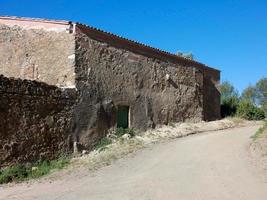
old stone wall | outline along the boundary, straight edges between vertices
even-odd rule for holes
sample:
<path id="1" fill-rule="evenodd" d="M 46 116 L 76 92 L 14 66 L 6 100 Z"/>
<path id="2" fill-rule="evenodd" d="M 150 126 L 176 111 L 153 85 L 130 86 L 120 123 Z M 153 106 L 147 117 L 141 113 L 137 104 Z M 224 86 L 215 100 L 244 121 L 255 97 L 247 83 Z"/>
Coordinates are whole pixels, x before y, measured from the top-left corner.
<path id="1" fill-rule="evenodd" d="M 72 114 L 72 107 L 75 102 L 76 96 L 76 91 L 72 89 L 62 90 L 54 86 L 50 86 L 44 83 L 33 81 L 17 79 L 7 78 L 1 75 L 0 78 L 0 158 L 0 167 L 11 165 L 18 163 L 24 163 L 41 159 L 53 159 L 61 153 L 68 151 L 70 149 L 69 142 L 71 142 L 70 133 L 70 122 Z"/>
<path id="2" fill-rule="evenodd" d="M 12 77 L 25 79 L 42 81 L 52 85 L 56 85 L 62 87 L 74 87 L 75 82 L 74 65 L 75 56 L 74 53 L 75 48 L 74 35 L 65 29 L 55 29 L 55 31 L 43 29 L 26 28 L 22 26 L 1 24 L 1 20 L 0 22 L 0 73 L 8 77 Z"/>
<path id="3" fill-rule="evenodd" d="M 130 126 L 142 130 L 153 127 L 159 124 L 167 124 L 171 122 L 192 121 L 199 121 L 203 119 L 203 73 L 199 70 L 195 68 L 176 64 L 158 59 L 147 57 L 121 48 L 117 48 L 106 43 L 93 40 L 81 31 L 76 34 L 76 84 L 79 95 L 79 101 L 75 112 L 76 116 L 73 125 L 73 132 L 77 140 L 88 148 L 97 142 L 99 138 L 103 136 L 109 128 L 116 127 L 116 111 L 118 105 L 125 105 L 129 106 L 130 112 L 129 120 Z"/>
<path id="4" fill-rule="evenodd" d="M 203 114 L 204 118 L 202 118 L 206 121 L 210 121 L 217 120 L 221 118 L 220 109 L 220 94 L 219 90 L 220 78 L 220 72 L 219 72 L 212 70 L 206 69 L 205 71 L 204 69 L 203 88 Z"/>
<path id="5" fill-rule="evenodd" d="M 156 125 L 187 121 L 214 120 L 220 118 L 220 94 L 217 88 L 220 78 L 220 72 L 195 61 L 185 59 L 142 45 L 135 43 L 101 31 L 78 24 L 73 24 L 66 22 L 47 22 L 43 20 L 37 20 L 33 21 L 0 19 L 0 73 L 7 77 L 0 76 L 0 167 L 11 164 L 28 162 L 43 158 L 51 159 L 63 152 L 70 150 L 74 141 L 79 142 L 84 148 L 91 149 L 109 130 L 117 127 L 118 106 L 129 106 L 129 126 L 137 129 L 144 130 L 155 127 Z M 62 90 L 57 87 L 70 89 Z M 9 77 L 22 78 L 14 79 Z"/>

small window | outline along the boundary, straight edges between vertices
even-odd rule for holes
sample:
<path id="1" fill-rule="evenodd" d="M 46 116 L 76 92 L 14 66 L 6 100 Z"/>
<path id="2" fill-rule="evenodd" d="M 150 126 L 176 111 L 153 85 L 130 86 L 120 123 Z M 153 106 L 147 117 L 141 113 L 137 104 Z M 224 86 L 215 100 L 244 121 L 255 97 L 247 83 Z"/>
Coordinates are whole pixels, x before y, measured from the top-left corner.
<path id="1" fill-rule="evenodd" d="M 120 128 L 128 128 L 129 126 L 129 106 L 118 106 L 117 117 L 117 127 Z"/>

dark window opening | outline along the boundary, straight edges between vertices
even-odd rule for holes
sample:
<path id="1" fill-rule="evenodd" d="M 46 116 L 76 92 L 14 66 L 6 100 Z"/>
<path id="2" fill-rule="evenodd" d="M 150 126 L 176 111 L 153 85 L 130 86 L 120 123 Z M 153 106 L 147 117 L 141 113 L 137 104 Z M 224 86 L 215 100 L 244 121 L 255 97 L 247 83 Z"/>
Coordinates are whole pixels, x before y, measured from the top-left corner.
<path id="1" fill-rule="evenodd" d="M 128 128 L 129 126 L 129 106 L 118 106 L 117 117 L 117 127 L 120 128 Z"/>

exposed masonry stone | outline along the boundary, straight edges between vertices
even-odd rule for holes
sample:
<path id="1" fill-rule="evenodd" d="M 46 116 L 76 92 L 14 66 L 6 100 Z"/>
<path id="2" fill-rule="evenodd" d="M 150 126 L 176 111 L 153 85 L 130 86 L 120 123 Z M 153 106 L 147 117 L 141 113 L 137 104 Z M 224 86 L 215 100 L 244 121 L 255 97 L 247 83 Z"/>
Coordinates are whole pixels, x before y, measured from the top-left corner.
<path id="1" fill-rule="evenodd" d="M 61 153 L 67 152 L 71 149 L 68 143 L 71 139 L 68 131 L 72 114 L 71 109 L 76 99 L 76 92 L 74 89 L 62 90 L 54 86 L 50 86 L 44 83 L 26 80 L 12 79 L 0 76 L 0 149 L 0 167 L 6 166 L 18 163 L 22 163 L 34 161 L 41 159 L 53 159 Z"/>
<path id="2" fill-rule="evenodd" d="M 185 60 L 180 63 L 173 60 L 168 61 L 167 57 L 161 59 L 160 54 L 155 58 L 151 53 L 147 54 L 122 47 L 122 43 L 117 45 L 102 35 L 98 41 L 96 30 L 93 36 L 84 28 L 75 30 L 71 33 L 47 31 L 42 29 L 27 29 L 17 26 L 0 25 L 0 74 L 10 77 L 35 80 L 37 81 L 24 80 L 0 77 L 0 167 L 4 166 L 33 161 L 43 158 L 50 159 L 55 158 L 59 153 L 73 151 L 73 145 L 76 150 L 83 149 L 90 150 L 111 129 L 116 128 L 117 109 L 118 105 L 128 105 L 130 109 L 130 127 L 142 130 L 153 128 L 159 124 L 166 124 L 173 122 L 212 120 L 220 118 L 220 94 L 217 88 L 220 78 L 220 72 L 209 68 L 195 66 Z"/>
<path id="3" fill-rule="evenodd" d="M 199 121 L 203 119 L 203 98 L 202 94 L 203 82 L 203 74 L 195 68 L 184 66 L 179 66 L 172 63 L 163 62 L 157 59 L 149 58 L 129 52 L 129 51 L 112 47 L 107 44 L 96 41 L 89 38 L 84 34 L 78 34 L 76 37 L 76 74 L 77 87 L 79 95 L 79 102 L 75 109 L 75 127 L 74 132 L 79 140 L 85 147 L 90 148 L 111 128 L 116 126 L 116 107 L 121 104 L 130 105 L 130 126 L 143 130 L 154 127 L 158 124 L 168 124 L 169 122 L 188 121 Z M 166 80 L 166 75 L 170 76 L 169 80 Z"/>

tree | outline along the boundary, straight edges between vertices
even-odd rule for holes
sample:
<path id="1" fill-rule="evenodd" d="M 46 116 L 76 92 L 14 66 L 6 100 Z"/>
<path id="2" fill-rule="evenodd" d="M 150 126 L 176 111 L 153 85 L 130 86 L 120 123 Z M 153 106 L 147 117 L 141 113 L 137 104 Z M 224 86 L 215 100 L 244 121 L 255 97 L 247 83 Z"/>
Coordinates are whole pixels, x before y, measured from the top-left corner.
<path id="1" fill-rule="evenodd" d="M 221 111 L 222 117 L 232 116 L 236 115 L 243 118 L 251 120 L 257 120 L 264 119 L 265 116 L 267 116 L 267 78 L 261 78 L 255 86 L 249 86 L 245 89 L 240 98 L 238 92 L 230 82 L 224 81 L 221 85 Z"/>
<path id="2" fill-rule="evenodd" d="M 187 53 L 183 53 L 185 52 L 178 51 L 176 54 L 176 55 L 181 56 L 185 58 L 193 60 L 194 58 L 194 56 L 191 52 Z"/>
<path id="3" fill-rule="evenodd" d="M 257 99 L 257 103 L 265 112 L 266 114 L 267 112 L 267 77 L 265 77 L 261 79 L 256 83 L 255 89 L 256 87 Z"/>
<path id="4" fill-rule="evenodd" d="M 230 82 L 226 81 L 223 81 L 220 88 L 221 94 L 221 113 L 222 117 L 233 116 L 236 114 L 237 109 L 239 102 L 239 96 L 238 92 Z"/>
<path id="5" fill-rule="evenodd" d="M 242 91 L 241 99 L 244 100 L 248 101 L 254 104 L 256 104 L 257 100 L 257 91 L 255 87 L 253 86 L 247 86 L 249 87 L 245 88 L 243 92 Z"/>
<path id="6" fill-rule="evenodd" d="M 240 117 L 249 120 L 263 120 L 265 118 L 265 114 L 263 110 L 258 107 L 250 101 L 246 100 L 241 100 L 238 105 L 236 114 Z"/>
<path id="7" fill-rule="evenodd" d="M 239 96 L 238 92 L 230 82 L 226 81 L 222 82 L 220 87 L 221 97 L 221 102 L 225 101 L 226 100 L 230 100 L 228 99 L 233 98 L 238 99 L 239 97 Z"/>
<path id="8" fill-rule="evenodd" d="M 236 114 L 239 103 L 239 99 L 238 98 L 233 96 L 234 97 L 230 97 L 223 100 L 221 104 L 221 115 L 224 119 L 224 117 L 233 116 Z"/>

